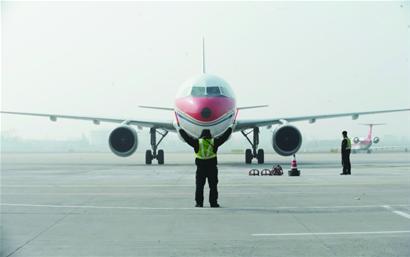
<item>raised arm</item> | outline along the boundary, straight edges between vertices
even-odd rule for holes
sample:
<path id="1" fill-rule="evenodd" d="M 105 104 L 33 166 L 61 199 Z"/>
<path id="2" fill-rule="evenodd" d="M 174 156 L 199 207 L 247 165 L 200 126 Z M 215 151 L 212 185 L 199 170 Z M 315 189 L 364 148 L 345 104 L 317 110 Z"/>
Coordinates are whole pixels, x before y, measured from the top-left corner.
<path id="1" fill-rule="evenodd" d="M 229 137 L 232 133 L 232 128 L 228 128 L 222 135 L 217 138 L 215 138 L 214 143 L 216 148 L 217 148 L 227 141 Z"/>
<path id="2" fill-rule="evenodd" d="M 181 136 L 185 141 L 187 143 L 191 146 L 195 148 L 195 151 L 197 151 L 198 147 L 198 140 L 194 138 L 189 135 L 182 129 L 180 129 L 179 132 Z"/>

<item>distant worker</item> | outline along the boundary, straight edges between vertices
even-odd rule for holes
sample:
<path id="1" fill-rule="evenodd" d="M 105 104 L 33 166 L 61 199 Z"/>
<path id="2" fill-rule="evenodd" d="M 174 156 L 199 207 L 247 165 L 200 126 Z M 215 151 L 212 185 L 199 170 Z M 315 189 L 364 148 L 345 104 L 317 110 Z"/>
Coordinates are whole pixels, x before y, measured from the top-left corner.
<path id="1" fill-rule="evenodd" d="M 217 149 L 228 139 L 232 132 L 232 128 L 228 128 L 222 135 L 217 138 L 212 138 L 209 128 L 203 130 L 199 139 L 194 138 L 189 135 L 182 129 L 178 130 L 182 137 L 189 145 L 193 147 L 196 154 L 195 162 L 197 167 L 196 174 L 196 186 L 195 199 L 196 203 L 195 207 L 203 207 L 204 196 L 203 195 L 204 186 L 207 178 L 210 190 L 209 195 L 209 200 L 211 208 L 217 208 L 221 206 L 218 203 L 218 192 L 217 188 L 218 180 L 217 157 Z"/>
<path id="2" fill-rule="evenodd" d="M 341 146 L 341 152 L 342 158 L 343 172 L 339 174 L 341 175 L 351 175 L 351 165 L 350 161 L 351 145 L 351 141 L 347 136 L 347 131 L 344 131 L 342 132 L 343 138 Z"/>

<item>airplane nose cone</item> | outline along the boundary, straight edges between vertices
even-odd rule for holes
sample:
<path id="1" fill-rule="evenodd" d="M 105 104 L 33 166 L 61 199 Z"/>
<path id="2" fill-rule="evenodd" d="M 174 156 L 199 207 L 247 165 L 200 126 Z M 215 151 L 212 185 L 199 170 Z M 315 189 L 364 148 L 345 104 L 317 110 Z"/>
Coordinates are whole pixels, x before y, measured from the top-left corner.
<path id="1" fill-rule="evenodd" d="M 175 104 L 176 108 L 179 113 L 186 115 L 185 117 L 190 120 L 192 119 L 197 121 L 201 123 L 207 123 L 216 121 L 226 114 L 230 113 L 235 112 L 235 99 L 226 97 L 185 97 L 181 98 L 177 98 Z"/>
<path id="2" fill-rule="evenodd" d="M 208 118 L 212 115 L 212 111 L 207 107 L 206 107 L 204 108 L 203 108 L 201 112 L 201 116 L 204 118 Z"/>

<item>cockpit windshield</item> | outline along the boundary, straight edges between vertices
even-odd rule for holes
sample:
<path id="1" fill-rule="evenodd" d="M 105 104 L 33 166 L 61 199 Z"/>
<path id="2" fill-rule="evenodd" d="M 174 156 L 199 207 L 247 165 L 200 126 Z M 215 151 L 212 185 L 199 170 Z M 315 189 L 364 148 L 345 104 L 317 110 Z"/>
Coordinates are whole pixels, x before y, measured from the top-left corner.
<path id="1" fill-rule="evenodd" d="M 212 75 L 204 74 L 199 77 L 186 81 L 180 89 L 176 97 L 183 97 L 187 96 L 198 97 L 230 97 L 230 98 L 234 97 L 231 89 L 229 85 L 222 79 L 218 77 Z"/>
<path id="2" fill-rule="evenodd" d="M 196 97 L 205 96 L 206 94 L 205 87 L 192 87 L 191 94 L 192 96 Z"/>
<path id="3" fill-rule="evenodd" d="M 207 87 L 206 89 L 208 97 L 209 96 L 222 96 L 221 92 L 219 87 Z"/>
<path id="4" fill-rule="evenodd" d="M 199 97 L 216 96 L 226 96 L 222 94 L 222 91 L 220 87 L 197 87 L 193 86 L 191 91 L 191 95 L 195 97 Z"/>

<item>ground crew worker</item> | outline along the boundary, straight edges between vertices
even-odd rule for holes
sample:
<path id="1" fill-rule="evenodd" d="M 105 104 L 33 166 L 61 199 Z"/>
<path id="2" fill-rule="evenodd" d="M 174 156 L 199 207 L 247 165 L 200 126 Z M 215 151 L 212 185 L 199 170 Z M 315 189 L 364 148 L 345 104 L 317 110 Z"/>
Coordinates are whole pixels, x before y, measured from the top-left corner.
<path id="1" fill-rule="evenodd" d="M 205 129 L 203 130 L 199 139 L 194 138 L 187 134 L 184 130 L 180 129 L 179 132 L 181 136 L 189 145 L 193 147 L 196 154 L 195 162 L 197 167 L 196 174 L 196 186 L 195 199 L 196 203 L 195 207 L 203 207 L 204 196 L 203 195 L 204 186 L 207 178 L 210 190 L 209 197 L 210 206 L 214 208 L 221 207 L 218 203 L 218 193 L 217 186 L 218 182 L 217 153 L 218 147 L 220 146 L 228 139 L 232 132 L 232 128 L 228 128 L 220 137 L 213 139 L 209 129 Z"/>
<path id="2" fill-rule="evenodd" d="M 343 172 L 339 174 L 341 175 L 351 175 L 351 165 L 350 161 L 351 145 L 351 141 L 347 136 L 347 132 L 345 131 L 342 132 L 343 138 L 341 146 L 341 152 L 342 158 Z"/>

